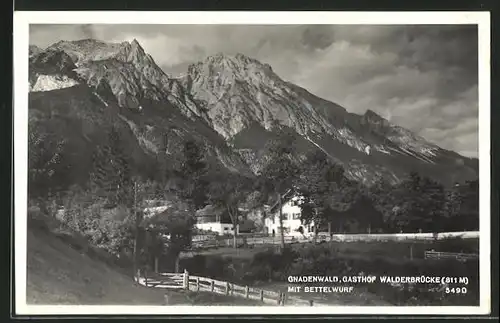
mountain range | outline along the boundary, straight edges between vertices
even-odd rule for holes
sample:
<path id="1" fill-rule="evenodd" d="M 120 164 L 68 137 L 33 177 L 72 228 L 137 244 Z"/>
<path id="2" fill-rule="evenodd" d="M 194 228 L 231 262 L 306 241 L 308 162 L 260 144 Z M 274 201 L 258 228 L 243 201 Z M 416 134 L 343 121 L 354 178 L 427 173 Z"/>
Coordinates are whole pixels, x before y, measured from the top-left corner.
<path id="1" fill-rule="evenodd" d="M 29 122 L 30 132 L 66 145 L 75 181 L 89 173 L 93 148 L 101 144 L 111 126 L 117 127 L 127 142 L 126 148 L 135 166 L 145 172 L 154 172 L 152 167 L 161 148 L 175 155 L 180 143 L 188 139 L 194 139 L 204 144 L 208 161 L 230 171 L 251 175 L 258 172 L 265 157 L 265 143 L 276 136 L 278 129 L 287 129 L 297 137 L 297 158 L 309 150 L 320 149 L 337 162 L 343 165 L 348 176 L 369 185 L 382 178 L 391 182 L 398 182 L 410 172 L 415 171 L 448 185 L 478 178 L 478 160 L 462 156 L 455 152 L 443 149 L 406 129 L 392 123 L 371 110 L 361 115 L 352 113 L 342 106 L 316 96 L 301 87 L 281 79 L 269 65 L 241 54 L 229 55 L 218 53 L 190 65 L 185 73 L 176 77 L 166 74 L 136 40 L 119 43 L 108 43 L 92 39 L 75 41 L 60 41 L 44 49 L 29 45 Z"/>

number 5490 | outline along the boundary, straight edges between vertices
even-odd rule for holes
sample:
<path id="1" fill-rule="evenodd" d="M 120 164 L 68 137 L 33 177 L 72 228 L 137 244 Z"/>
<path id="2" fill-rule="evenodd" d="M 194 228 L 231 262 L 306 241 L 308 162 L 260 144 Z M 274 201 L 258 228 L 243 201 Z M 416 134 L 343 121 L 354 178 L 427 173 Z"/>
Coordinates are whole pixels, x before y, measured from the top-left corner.
<path id="1" fill-rule="evenodd" d="M 467 292 L 467 288 L 465 287 L 453 287 L 455 288 L 446 287 L 445 289 L 445 293 L 448 294 L 466 294 Z"/>

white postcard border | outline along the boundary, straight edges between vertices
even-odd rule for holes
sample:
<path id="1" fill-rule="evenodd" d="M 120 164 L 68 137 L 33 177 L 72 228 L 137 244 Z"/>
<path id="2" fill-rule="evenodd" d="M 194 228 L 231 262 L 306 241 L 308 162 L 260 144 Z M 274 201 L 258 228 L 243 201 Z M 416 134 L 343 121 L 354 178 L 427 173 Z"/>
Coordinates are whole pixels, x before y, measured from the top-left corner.
<path id="1" fill-rule="evenodd" d="M 414 314 L 443 315 L 460 315 L 489 314 L 491 309 L 490 234 L 490 98 L 490 12 L 329 12 L 325 11 L 315 12 L 245 12 L 241 11 L 209 12 L 186 11 L 182 12 L 86 11 L 47 11 L 43 12 L 15 11 L 14 16 L 14 183 L 15 262 L 15 285 L 16 315 L 46 315 L 65 314 L 76 315 L 105 314 L 121 315 L 132 314 L 182 314 L 191 315 L 214 314 L 343 314 L 410 315 Z M 208 306 L 59 306 L 26 305 L 27 192 L 28 95 L 28 60 L 29 24 L 251 24 L 258 25 L 335 24 L 356 25 L 367 24 L 396 25 L 417 24 L 421 25 L 468 24 L 477 24 L 479 36 L 479 126 L 480 224 L 480 305 L 476 307 L 452 307 L 345 306 L 304 307 Z"/>

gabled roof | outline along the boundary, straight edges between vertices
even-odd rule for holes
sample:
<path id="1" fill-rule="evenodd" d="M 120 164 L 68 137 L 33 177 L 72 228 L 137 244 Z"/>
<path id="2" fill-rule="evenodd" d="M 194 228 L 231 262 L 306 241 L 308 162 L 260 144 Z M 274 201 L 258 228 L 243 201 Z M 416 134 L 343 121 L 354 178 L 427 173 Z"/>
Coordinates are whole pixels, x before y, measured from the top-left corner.
<path id="1" fill-rule="evenodd" d="M 196 212 L 196 216 L 198 217 L 217 214 L 220 210 L 214 206 L 212 205 L 208 205 L 201 209 L 197 210 Z"/>

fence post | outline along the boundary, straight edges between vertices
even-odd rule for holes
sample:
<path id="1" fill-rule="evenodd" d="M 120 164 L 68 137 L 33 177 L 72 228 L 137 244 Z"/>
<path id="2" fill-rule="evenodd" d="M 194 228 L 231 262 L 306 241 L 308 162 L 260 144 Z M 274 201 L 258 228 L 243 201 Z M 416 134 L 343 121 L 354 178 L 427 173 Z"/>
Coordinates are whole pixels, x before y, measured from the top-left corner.
<path id="1" fill-rule="evenodd" d="M 231 284 L 230 291 L 231 295 L 235 294 L 234 293 L 234 284 Z"/>
<path id="2" fill-rule="evenodd" d="M 198 292 L 200 289 L 200 281 L 198 276 L 196 279 L 196 291 Z"/>
<path id="3" fill-rule="evenodd" d="M 284 306 L 286 302 L 287 297 L 287 293 L 283 292 L 282 294 L 282 298 L 281 305 Z"/>
<path id="4" fill-rule="evenodd" d="M 187 270 L 185 268 L 184 273 L 184 279 L 183 286 L 185 290 L 189 290 L 189 274 Z"/>
<path id="5" fill-rule="evenodd" d="M 249 298 L 249 287 L 247 286 L 245 286 L 245 297 L 248 298 Z"/>
<path id="6" fill-rule="evenodd" d="M 155 256 L 154 263 L 154 269 L 155 273 L 158 273 L 158 258 L 159 257 Z"/>
<path id="7" fill-rule="evenodd" d="M 225 290 L 226 295 L 229 295 L 229 291 L 230 287 L 229 282 L 226 282 L 226 292 Z"/>
<path id="8" fill-rule="evenodd" d="M 214 280 L 211 280 L 211 284 L 210 289 L 211 287 L 211 292 L 214 292 Z"/>
<path id="9" fill-rule="evenodd" d="M 144 270 L 145 285 L 147 288 L 148 286 L 148 282 L 147 273 L 147 269 Z"/>
<path id="10" fill-rule="evenodd" d="M 260 290 L 260 299 L 263 303 L 264 299 L 264 291 L 262 290 Z"/>
<path id="11" fill-rule="evenodd" d="M 277 304 L 280 305 L 281 303 L 282 294 L 280 291 L 278 294 Z"/>
<path id="12" fill-rule="evenodd" d="M 310 306 L 313 306 L 313 300 L 309 300 Z"/>

